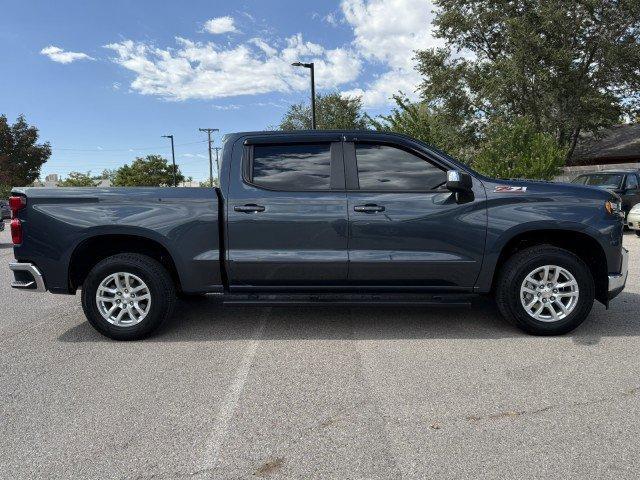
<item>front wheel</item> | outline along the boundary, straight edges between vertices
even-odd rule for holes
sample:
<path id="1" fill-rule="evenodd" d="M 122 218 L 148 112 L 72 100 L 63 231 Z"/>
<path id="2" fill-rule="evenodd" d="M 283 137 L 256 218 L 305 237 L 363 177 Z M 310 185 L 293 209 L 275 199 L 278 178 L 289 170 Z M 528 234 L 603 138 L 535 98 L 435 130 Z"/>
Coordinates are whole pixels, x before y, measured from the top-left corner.
<path id="1" fill-rule="evenodd" d="M 144 255 L 127 253 L 111 256 L 101 261 L 90 271 L 82 286 L 82 304 L 85 315 L 94 328 L 104 335 L 117 340 L 135 340 L 144 338 L 153 332 L 171 315 L 176 297 L 174 284 L 167 270 L 157 261 Z"/>
<path id="2" fill-rule="evenodd" d="M 542 245 L 522 250 L 509 258 L 502 269 L 496 288 L 496 300 L 499 311 L 508 320 L 524 331 L 537 335 L 555 335 L 567 333 L 579 326 L 586 318 L 592 308 L 595 292 L 593 278 L 587 265 L 578 257 L 569 251 L 548 245 Z"/>

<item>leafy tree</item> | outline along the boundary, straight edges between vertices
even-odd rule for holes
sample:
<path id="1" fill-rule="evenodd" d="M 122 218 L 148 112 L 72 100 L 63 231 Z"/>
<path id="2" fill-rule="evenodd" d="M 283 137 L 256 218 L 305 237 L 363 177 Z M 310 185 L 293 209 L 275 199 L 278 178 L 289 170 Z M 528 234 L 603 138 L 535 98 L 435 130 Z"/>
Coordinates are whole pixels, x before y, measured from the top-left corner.
<path id="1" fill-rule="evenodd" d="M 199 184 L 200 187 L 205 188 L 217 187 L 219 186 L 219 182 L 217 178 L 213 178 L 213 183 L 208 179 L 204 181 L 201 181 Z"/>
<path id="2" fill-rule="evenodd" d="M 436 109 L 425 102 L 412 102 L 401 94 L 393 96 L 396 104 L 389 115 L 382 115 L 375 118 L 368 117 L 369 123 L 373 129 L 383 131 L 390 131 L 407 135 L 436 147 L 464 161 L 469 161 L 478 143 L 475 130 L 467 126 L 463 119 L 454 117 Z"/>
<path id="3" fill-rule="evenodd" d="M 19 116 L 13 125 L 9 125 L 6 115 L 0 115 L 0 198 L 6 198 L 13 186 L 26 186 L 38 179 L 42 165 L 48 160 L 51 154 L 51 149 L 49 143 L 38 144 L 38 131 L 36 127 L 29 126 L 23 115 Z"/>
<path id="4" fill-rule="evenodd" d="M 640 2 L 636 0 L 588 0 L 568 1 L 546 0 L 533 1 L 525 0 L 437 0 L 439 8 L 435 19 L 436 35 L 446 41 L 446 48 L 426 50 L 417 52 L 418 69 L 424 78 L 420 90 L 423 100 L 449 114 L 466 118 L 466 123 L 482 129 L 489 119 L 501 118 L 507 121 L 520 117 L 527 117 L 537 131 L 552 134 L 558 146 L 567 146 L 567 158 L 571 155 L 580 133 L 619 122 L 622 116 L 634 117 L 640 110 L 640 43 L 637 38 L 640 27 Z"/>
<path id="5" fill-rule="evenodd" d="M 558 146 L 554 137 L 547 133 L 538 132 L 533 124 L 529 120 L 522 118 L 512 123 L 497 122 L 488 127 L 487 139 L 483 145 L 481 151 L 473 163 L 473 167 L 485 175 L 496 178 L 525 178 L 549 180 L 558 174 L 563 163 L 567 148 Z"/>
<path id="6" fill-rule="evenodd" d="M 360 97 L 343 97 L 337 92 L 324 95 L 319 93 L 316 97 L 316 127 L 323 130 L 338 129 L 365 129 L 368 121 L 362 111 L 362 102 Z M 282 119 L 278 127 L 279 130 L 307 130 L 312 128 L 312 118 L 311 105 L 304 103 L 299 103 L 291 106 Z"/>
<path id="7" fill-rule="evenodd" d="M 110 180 L 113 184 L 117 170 L 118 169 L 104 169 L 100 175 L 94 176 L 91 178 L 95 181 L 99 183 L 102 180 Z"/>
<path id="8" fill-rule="evenodd" d="M 94 179 L 89 172 L 85 173 L 79 172 L 70 172 L 65 179 L 58 183 L 58 187 L 95 187 L 97 184 Z"/>
<path id="9" fill-rule="evenodd" d="M 168 160 L 159 155 L 147 155 L 145 158 L 139 157 L 135 159 L 131 165 L 127 164 L 117 169 L 113 181 L 114 186 L 173 186 L 173 165 L 168 163 Z M 176 180 L 178 183 L 183 182 L 185 178 L 176 165 Z"/>

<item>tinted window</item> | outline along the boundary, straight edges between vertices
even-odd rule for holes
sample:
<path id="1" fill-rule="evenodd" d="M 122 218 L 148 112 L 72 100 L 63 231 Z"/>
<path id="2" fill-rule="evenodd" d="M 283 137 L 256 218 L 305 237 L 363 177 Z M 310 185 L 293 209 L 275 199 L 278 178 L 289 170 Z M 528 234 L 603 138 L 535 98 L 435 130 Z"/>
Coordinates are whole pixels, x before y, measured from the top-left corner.
<path id="1" fill-rule="evenodd" d="M 285 145 L 253 146 L 253 161 L 252 182 L 256 185 L 279 190 L 293 191 L 300 190 L 330 190 L 330 177 L 331 165 L 330 144 L 300 144 L 298 145 Z"/>
<path id="2" fill-rule="evenodd" d="M 391 146 L 361 143 L 356 145 L 356 155 L 360 189 L 365 190 L 412 190 L 419 191 L 432 190 L 446 181 L 446 172 L 423 159 L 403 150 Z"/>
<path id="3" fill-rule="evenodd" d="M 626 184 L 626 188 L 629 189 L 637 189 L 638 187 L 638 183 L 637 176 L 632 174 L 631 174 L 627 176 Z"/>

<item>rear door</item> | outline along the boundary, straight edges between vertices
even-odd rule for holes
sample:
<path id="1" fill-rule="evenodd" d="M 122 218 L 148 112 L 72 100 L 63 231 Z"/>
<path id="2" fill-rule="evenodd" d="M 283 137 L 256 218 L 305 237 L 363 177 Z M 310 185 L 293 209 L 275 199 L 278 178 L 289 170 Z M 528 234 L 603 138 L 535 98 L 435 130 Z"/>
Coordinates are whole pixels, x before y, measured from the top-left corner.
<path id="1" fill-rule="evenodd" d="M 439 159 L 415 148 L 413 143 L 380 142 L 359 134 L 358 139 L 344 144 L 348 198 L 349 224 L 349 284 L 375 287 L 392 286 L 468 288 L 473 286 L 481 268 L 486 234 L 486 194 L 480 180 L 474 179 L 473 196 L 458 204 L 455 195 L 444 188 L 448 166 Z"/>
<path id="2" fill-rule="evenodd" d="M 229 283 L 232 289 L 260 289 L 268 286 L 282 289 L 319 286 L 345 285 L 347 275 L 347 202 L 344 187 L 344 171 L 341 138 L 335 135 L 316 134 L 308 137 L 297 136 L 279 137 L 271 135 L 247 138 L 241 146 L 241 161 L 237 161 L 234 146 L 234 160 L 231 172 L 229 199 L 227 203 L 228 247 L 227 252 Z"/>

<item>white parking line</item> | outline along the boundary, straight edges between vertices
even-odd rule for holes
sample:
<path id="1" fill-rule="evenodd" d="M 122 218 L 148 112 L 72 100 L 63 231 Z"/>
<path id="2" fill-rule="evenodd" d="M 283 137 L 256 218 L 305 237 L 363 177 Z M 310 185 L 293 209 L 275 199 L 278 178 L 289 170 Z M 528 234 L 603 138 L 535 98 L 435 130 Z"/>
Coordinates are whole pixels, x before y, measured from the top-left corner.
<path id="1" fill-rule="evenodd" d="M 249 371 L 254 361 L 259 344 L 262 337 L 266 322 L 271 312 L 271 308 L 266 308 L 259 318 L 259 322 L 245 351 L 240 365 L 238 369 L 234 380 L 225 398 L 220 407 L 215 425 L 209 438 L 205 452 L 204 465 L 203 469 L 211 469 L 217 464 L 228 429 L 230 421 L 234 414 L 248 376 Z"/>

